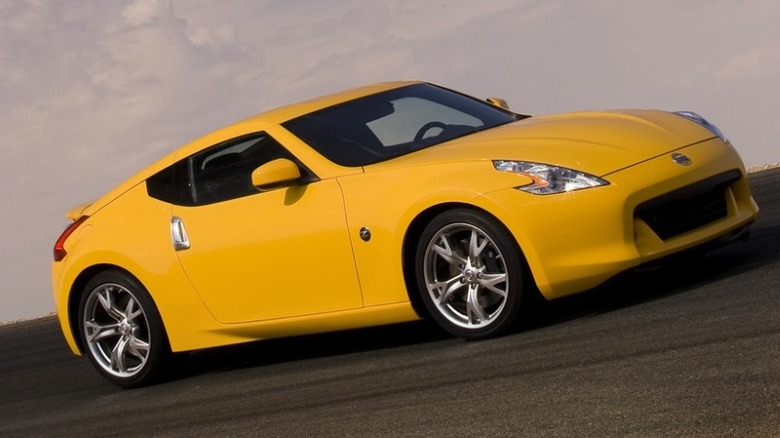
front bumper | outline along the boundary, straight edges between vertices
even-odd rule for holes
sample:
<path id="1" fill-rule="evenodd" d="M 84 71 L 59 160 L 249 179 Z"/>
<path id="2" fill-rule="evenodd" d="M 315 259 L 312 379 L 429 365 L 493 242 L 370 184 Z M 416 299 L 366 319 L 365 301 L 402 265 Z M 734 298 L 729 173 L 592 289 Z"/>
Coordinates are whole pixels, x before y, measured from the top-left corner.
<path id="1" fill-rule="evenodd" d="M 751 196 L 740 157 L 730 145 L 717 139 L 711 139 L 674 151 L 687 155 L 691 160 L 689 167 L 678 164 L 666 154 L 603 176 L 610 185 L 555 195 L 535 196 L 513 189 L 506 189 L 484 195 L 485 208 L 500 212 L 500 218 L 515 236 L 526 258 L 537 285 L 544 296 L 551 299 L 583 291 L 595 287 L 622 271 L 726 237 L 744 228 L 757 218 L 758 208 Z M 717 197 L 721 210 L 707 213 L 712 217 L 695 219 L 672 232 L 660 230 L 657 222 L 664 220 L 668 229 L 671 222 L 687 220 L 698 208 L 697 204 L 677 216 L 670 213 L 697 202 L 703 205 Z"/>

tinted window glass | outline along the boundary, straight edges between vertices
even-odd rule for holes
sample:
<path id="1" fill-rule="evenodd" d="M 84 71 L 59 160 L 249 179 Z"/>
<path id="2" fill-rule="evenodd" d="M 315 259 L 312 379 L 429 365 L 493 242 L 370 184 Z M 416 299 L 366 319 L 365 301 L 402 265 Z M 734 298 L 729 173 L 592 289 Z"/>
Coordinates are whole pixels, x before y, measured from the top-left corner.
<path id="1" fill-rule="evenodd" d="M 361 166 L 382 161 L 449 140 L 517 120 L 517 116 L 486 103 L 458 93 L 428 84 L 417 84 L 365 97 L 320 110 L 285 122 L 283 126 L 330 160 L 343 166 Z"/>
<path id="2" fill-rule="evenodd" d="M 192 193 L 189 189 L 186 160 L 183 160 L 159 172 L 147 180 L 147 193 L 152 197 L 167 202 L 179 205 L 193 205 Z"/>
<path id="3" fill-rule="evenodd" d="M 285 158 L 296 162 L 301 170 L 302 181 L 312 181 L 313 175 L 275 140 L 266 134 L 260 133 L 242 137 L 211 147 L 178 162 L 147 180 L 147 189 L 150 196 L 179 205 L 200 205 L 214 203 L 259 193 L 258 189 L 252 185 L 251 174 L 256 168 L 266 163 L 279 158 Z"/>

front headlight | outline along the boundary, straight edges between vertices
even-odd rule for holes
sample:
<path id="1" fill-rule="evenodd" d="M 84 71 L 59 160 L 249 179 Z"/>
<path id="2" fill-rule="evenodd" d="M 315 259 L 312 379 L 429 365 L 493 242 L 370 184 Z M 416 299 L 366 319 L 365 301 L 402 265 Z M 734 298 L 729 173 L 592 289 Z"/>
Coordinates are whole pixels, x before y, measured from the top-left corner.
<path id="1" fill-rule="evenodd" d="M 496 170 L 519 174 L 531 178 L 533 183 L 517 188 L 529 193 L 541 195 L 561 193 L 598 186 L 607 185 L 608 182 L 595 176 L 567 168 L 538 163 L 504 160 L 492 161 Z"/>
<path id="2" fill-rule="evenodd" d="M 720 129 L 700 115 L 694 112 L 690 111 L 678 111 L 673 114 L 678 115 L 696 123 L 706 128 L 720 139 L 723 141 L 728 143 L 728 141 Z"/>

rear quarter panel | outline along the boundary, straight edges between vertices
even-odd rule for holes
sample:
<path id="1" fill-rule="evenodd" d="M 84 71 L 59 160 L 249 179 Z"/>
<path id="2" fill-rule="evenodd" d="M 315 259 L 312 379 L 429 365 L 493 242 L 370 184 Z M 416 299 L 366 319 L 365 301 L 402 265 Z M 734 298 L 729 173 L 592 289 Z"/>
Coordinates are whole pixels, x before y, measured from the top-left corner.
<path id="1" fill-rule="evenodd" d="M 60 262 L 55 262 L 52 267 L 54 292 L 61 324 L 67 340 L 74 352 L 79 352 L 73 330 L 79 301 L 83 286 L 91 275 L 102 269 L 122 269 L 135 276 L 150 292 L 161 314 L 173 347 L 177 346 L 179 333 L 176 324 L 168 324 L 178 310 L 189 306 L 202 306 L 181 269 L 172 247 L 170 235 L 170 206 L 147 196 L 145 184 L 141 183 L 133 187 L 98 211 L 94 212 L 66 243 L 67 256 Z"/>

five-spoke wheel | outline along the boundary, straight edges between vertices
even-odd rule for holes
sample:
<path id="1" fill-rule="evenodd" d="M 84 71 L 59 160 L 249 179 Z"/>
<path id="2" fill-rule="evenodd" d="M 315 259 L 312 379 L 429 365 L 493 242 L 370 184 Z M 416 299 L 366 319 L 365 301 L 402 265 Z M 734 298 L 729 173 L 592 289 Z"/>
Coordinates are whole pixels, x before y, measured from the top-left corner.
<path id="1" fill-rule="evenodd" d="M 523 290 L 523 269 L 519 252 L 512 238 L 503 226 L 493 218 L 479 212 L 470 210 L 452 210 L 443 213 L 433 219 L 423 232 L 417 250 L 417 277 L 423 300 L 433 318 L 445 329 L 458 336 L 468 339 L 480 339 L 498 335 L 510 328 L 517 316 Z"/>
<path id="2" fill-rule="evenodd" d="M 145 289 L 133 278 L 121 272 L 107 271 L 97 275 L 87 284 L 80 303 L 79 314 L 80 337 L 92 364 L 106 377 L 117 385 L 125 387 L 134 387 L 151 383 L 158 378 L 170 352 L 167 339 L 157 309 Z"/>

